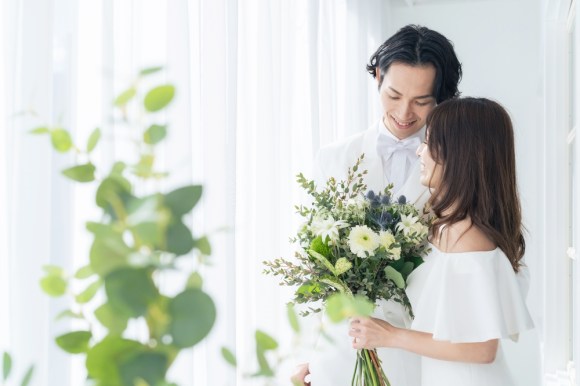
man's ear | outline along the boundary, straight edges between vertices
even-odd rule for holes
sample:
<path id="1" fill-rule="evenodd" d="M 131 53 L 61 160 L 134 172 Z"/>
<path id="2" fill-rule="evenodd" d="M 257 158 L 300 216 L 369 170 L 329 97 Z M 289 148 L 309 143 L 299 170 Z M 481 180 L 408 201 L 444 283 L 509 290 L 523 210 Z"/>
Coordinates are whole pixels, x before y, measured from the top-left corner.
<path id="1" fill-rule="evenodd" d="M 381 74 L 380 67 L 377 66 L 375 70 L 376 76 L 375 74 L 375 79 L 376 79 L 378 84 L 380 85 Z"/>

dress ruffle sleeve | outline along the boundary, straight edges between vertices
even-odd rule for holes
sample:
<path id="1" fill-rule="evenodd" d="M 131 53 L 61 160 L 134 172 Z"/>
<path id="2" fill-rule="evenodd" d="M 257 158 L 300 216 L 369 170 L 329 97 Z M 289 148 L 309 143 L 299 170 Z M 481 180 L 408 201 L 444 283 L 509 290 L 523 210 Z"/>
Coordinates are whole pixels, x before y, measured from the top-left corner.
<path id="1" fill-rule="evenodd" d="M 480 342 L 498 338 L 510 338 L 517 341 L 518 333 L 533 328 L 533 324 L 526 306 L 521 286 L 511 265 L 504 253 L 498 248 L 493 251 L 481 252 L 446 253 L 436 250 L 430 254 L 423 265 L 410 275 L 409 280 L 422 280 L 421 286 L 408 286 L 417 288 L 412 292 L 408 292 L 415 316 L 410 329 L 434 334 L 433 339 L 457 343 Z"/>

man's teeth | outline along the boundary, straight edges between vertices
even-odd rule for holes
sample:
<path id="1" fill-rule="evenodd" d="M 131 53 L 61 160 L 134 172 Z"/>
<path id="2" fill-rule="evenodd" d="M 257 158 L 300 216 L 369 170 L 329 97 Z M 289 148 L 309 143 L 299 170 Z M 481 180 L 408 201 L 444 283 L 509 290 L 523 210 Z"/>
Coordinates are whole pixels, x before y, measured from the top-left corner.
<path id="1" fill-rule="evenodd" d="M 414 122 L 414 121 L 406 123 L 401 122 L 394 118 L 393 118 L 396 123 L 401 126 L 411 126 Z"/>

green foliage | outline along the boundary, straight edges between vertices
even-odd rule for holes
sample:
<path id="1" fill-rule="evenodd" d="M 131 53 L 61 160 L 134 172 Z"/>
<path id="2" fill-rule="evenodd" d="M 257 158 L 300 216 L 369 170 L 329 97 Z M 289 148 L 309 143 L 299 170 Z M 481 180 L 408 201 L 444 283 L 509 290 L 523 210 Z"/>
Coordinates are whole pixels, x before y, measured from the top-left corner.
<path id="1" fill-rule="evenodd" d="M 173 99 L 175 92 L 175 88 L 171 85 L 163 85 L 154 88 L 147 93 L 144 100 L 144 106 L 147 111 L 152 112 L 156 112 L 166 107 Z"/>
<path id="2" fill-rule="evenodd" d="M 6 383 L 9 381 L 12 374 L 12 369 L 13 363 L 12 356 L 8 352 L 4 352 L 2 356 L 2 385 L 7 385 L 12 383 Z M 20 386 L 28 386 L 32 378 L 34 370 L 34 366 L 32 364 L 27 370 L 20 383 Z"/>
<path id="3" fill-rule="evenodd" d="M 297 212 L 305 221 L 291 241 L 299 246 L 294 259 L 279 258 L 264 262 L 265 267 L 264 273 L 281 278 L 281 285 L 296 286 L 293 302 L 302 303 L 326 302 L 336 292 L 363 296 L 374 302 L 380 299 L 392 300 L 403 304 L 412 316 L 410 304 L 405 292 L 406 279 L 413 270 L 422 263 L 422 258 L 428 251 L 427 235 L 428 229 L 428 219 L 403 197 L 396 199 L 391 195 L 392 186 L 388 186 L 381 192 L 368 191 L 363 179 L 368 172 L 361 169 L 364 159 L 363 153 L 348 171 L 345 179 L 340 182 L 330 177 L 324 186 L 319 188 L 302 174 L 298 174 L 297 182 L 310 197 L 311 204 L 296 206 Z M 309 314 L 310 310 L 303 310 L 301 314 Z"/>
<path id="4" fill-rule="evenodd" d="M 133 133 L 137 152 L 134 163 L 118 159 L 108 171 L 90 159 L 103 143 L 101 128 L 93 129 L 83 148 L 75 146 L 70 132 L 60 127 L 40 126 L 30 131 L 35 135 L 49 135 L 54 149 L 62 154 L 74 149 L 76 162 L 61 172 L 74 182 L 84 183 L 93 182 L 95 187 L 94 204 L 103 211 L 98 220 L 87 222 L 86 229 L 93 235 L 87 264 L 71 274 L 56 266 L 46 266 L 39 284 L 48 296 L 69 296 L 73 307 L 60 313 L 58 318 L 76 318 L 86 325 L 56 337 L 56 344 L 68 353 L 86 356 L 86 365 L 89 376 L 97 385 L 118 386 L 178 386 L 167 379 L 167 373 L 182 349 L 194 346 L 207 337 L 215 322 L 217 313 L 213 299 L 202 289 L 203 281 L 197 267 L 190 273 L 185 272 L 182 291 L 176 295 L 165 295 L 157 282 L 163 273 L 176 270 L 176 259 L 211 254 L 211 244 L 205 235 L 193 235 L 185 220 L 200 201 L 203 189 L 201 185 L 182 186 L 168 192 L 157 190 L 142 191 L 144 187 L 157 187 L 161 184 L 142 184 L 143 181 L 163 178 L 169 174 L 158 170 L 155 149 L 167 136 L 168 123 L 159 120 L 163 115 L 154 114 L 169 107 L 175 95 L 175 87 L 169 84 L 160 85 L 143 94 L 140 87 L 143 76 L 153 77 L 163 68 L 153 67 L 141 71 L 132 85 L 116 97 L 113 103 L 124 120 L 119 123 L 134 128 L 149 119 L 145 127 Z M 127 339 L 125 333 L 130 321 L 140 321 L 148 328 L 148 335 L 141 340 Z M 4 356 L 4 373 L 7 378 L 10 372 L 10 358 Z M 95 333 L 94 319 L 106 330 L 106 334 Z M 127 114 L 136 111 L 138 121 Z M 136 109 L 128 108 L 135 103 Z M 230 360 L 235 357 L 226 353 Z"/>
<path id="5" fill-rule="evenodd" d="M 236 367 L 237 365 L 237 360 L 235 356 L 228 348 L 224 347 L 222 347 L 221 350 L 222 358 L 223 356 L 224 360 L 232 366 Z"/>

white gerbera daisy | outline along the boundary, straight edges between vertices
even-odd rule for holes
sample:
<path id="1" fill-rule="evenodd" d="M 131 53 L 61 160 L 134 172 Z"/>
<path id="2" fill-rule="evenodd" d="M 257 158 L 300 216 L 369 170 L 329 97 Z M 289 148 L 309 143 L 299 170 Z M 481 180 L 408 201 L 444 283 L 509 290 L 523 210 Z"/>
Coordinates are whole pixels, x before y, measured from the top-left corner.
<path id="1" fill-rule="evenodd" d="M 324 241 L 328 237 L 331 243 L 336 242 L 339 238 L 339 229 L 345 228 L 349 226 L 349 224 L 342 220 L 335 221 L 332 216 L 328 216 L 324 217 L 315 217 L 312 222 L 311 227 L 311 231 L 317 236 L 321 236 Z"/>
<path id="2" fill-rule="evenodd" d="M 396 241 L 394 235 L 389 231 L 380 231 L 379 234 L 379 242 L 382 247 L 386 250 L 388 250 L 391 246 Z"/>
<path id="3" fill-rule="evenodd" d="M 404 235 L 408 235 L 410 232 L 414 230 L 412 227 L 419 219 L 420 218 L 409 215 L 401 215 L 401 219 L 399 223 L 395 226 L 398 231 L 402 231 Z"/>
<path id="4" fill-rule="evenodd" d="M 348 238 L 348 244 L 350 249 L 352 253 L 356 254 L 358 257 L 363 258 L 374 255 L 374 251 L 379 247 L 379 236 L 368 227 L 363 225 L 364 226 L 356 226 L 352 228 Z"/>

